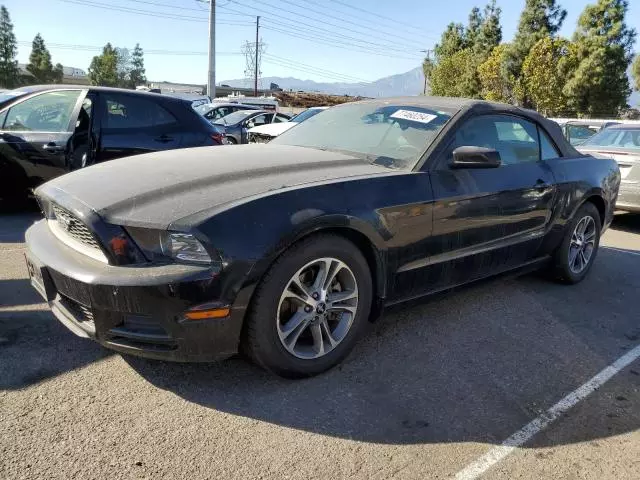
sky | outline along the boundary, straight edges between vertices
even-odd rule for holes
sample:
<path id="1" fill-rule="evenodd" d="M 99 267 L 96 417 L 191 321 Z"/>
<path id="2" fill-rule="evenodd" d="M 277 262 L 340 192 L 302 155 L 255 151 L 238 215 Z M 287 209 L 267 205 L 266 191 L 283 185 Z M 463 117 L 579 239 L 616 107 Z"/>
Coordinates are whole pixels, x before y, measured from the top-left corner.
<path id="1" fill-rule="evenodd" d="M 407 71 L 419 66 L 424 55 L 420 50 L 431 49 L 448 23 L 453 21 L 465 23 L 472 6 L 484 6 L 484 0 L 314 0 L 216 0 L 216 82 L 244 77 L 245 61 L 242 49 L 245 42 L 255 42 L 255 17 L 260 14 L 260 37 L 265 49 L 261 65 L 262 76 L 294 77 L 324 82 L 364 82 Z M 145 49 L 145 63 L 148 80 L 206 84 L 208 64 L 208 0 L 0 0 L 8 8 L 19 44 L 18 61 L 27 63 L 33 38 L 38 32 L 42 35 L 56 63 L 87 70 L 92 58 L 107 41 L 118 47 L 133 48 L 137 42 Z M 506 42 L 513 37 L 525 0 L 497 0 L 502 12 L 503 37 Z M 570 37 L 580 14 L 589 0 L 561 0 L 560 4 L 569 11 L 560 34 Z M 626 23 L 640 32 L 640 0 L 632 0 Z M 640 51 L 640 38 L 636 44 L 636 51 Z"/>

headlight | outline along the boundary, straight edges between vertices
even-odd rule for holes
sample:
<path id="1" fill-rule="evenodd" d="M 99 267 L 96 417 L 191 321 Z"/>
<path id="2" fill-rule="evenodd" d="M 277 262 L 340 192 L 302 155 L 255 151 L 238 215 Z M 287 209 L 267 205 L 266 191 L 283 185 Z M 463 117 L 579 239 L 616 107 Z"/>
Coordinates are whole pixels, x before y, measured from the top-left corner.
<path id="1" fill-rule="evenodd" d="M 204 263 L 211 264 L 211 258 L 204 247 L 193 235 L 186 233 L 181 233 L 167 232 L 163 239 L 161 246 L 162 251 L 165 255 L 181 261 L 187 262 Z"/>
<path id="2" fill-rule="evenodd" d="M 150 261 L 165 261 L 169 258 L 180 262 L 204 264 L 213 264 L 212 258 L 203 244 L 190 233 L 163 231 L 138 227 L 127 227 L 125 228 L 136 244 Z M 216 263 L 220 263 L 220 258 L 216 256 Z"/>

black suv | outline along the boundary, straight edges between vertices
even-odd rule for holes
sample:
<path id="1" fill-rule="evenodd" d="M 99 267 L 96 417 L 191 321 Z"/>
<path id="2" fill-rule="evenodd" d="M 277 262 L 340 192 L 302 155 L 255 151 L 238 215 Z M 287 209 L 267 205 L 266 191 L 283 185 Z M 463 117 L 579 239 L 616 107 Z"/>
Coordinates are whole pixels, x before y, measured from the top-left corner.
<path id="1" fill-rule="evenodd" d="M 102 87 L 55 85 L 25 87 L 0 94 L 0 198 L 22 198 L 33 188 L 46 181 L 69 171 L 112 159 L 155 151 L 189 147 L 222 145 L 224 133 L 194 111 L 189 101 L 153 93 Z"/>

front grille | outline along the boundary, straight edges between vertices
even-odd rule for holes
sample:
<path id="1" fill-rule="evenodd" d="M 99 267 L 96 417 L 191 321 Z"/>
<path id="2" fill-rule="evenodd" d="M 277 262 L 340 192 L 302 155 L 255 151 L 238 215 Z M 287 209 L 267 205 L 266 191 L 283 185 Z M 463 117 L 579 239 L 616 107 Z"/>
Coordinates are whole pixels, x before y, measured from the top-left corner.
<path id="1" fill-rule="evenodd" d="M 89 247 L 100 250 L 99 245 L 94 236 L 84 223 L 74 215 L 65 209 L 59 206 L 54 204 L 53 209 L 57 222 L 61 229 L 72 238 L 81 243 Z"/>

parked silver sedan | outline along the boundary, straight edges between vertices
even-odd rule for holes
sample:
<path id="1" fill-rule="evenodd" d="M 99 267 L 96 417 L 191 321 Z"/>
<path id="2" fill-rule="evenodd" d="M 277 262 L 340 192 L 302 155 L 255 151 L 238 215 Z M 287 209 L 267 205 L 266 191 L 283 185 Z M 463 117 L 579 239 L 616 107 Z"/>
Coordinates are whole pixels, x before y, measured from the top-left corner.
<path id="1" fill-rule="evenodd" d="M 616 208 L 621 210 L 640 213 L 640 124 L 621 124 L 606 128 L 576 147 L 580 152 L 590 154 L 597 157 L 614 158 L 619 165 L 622 178 Z"/>

